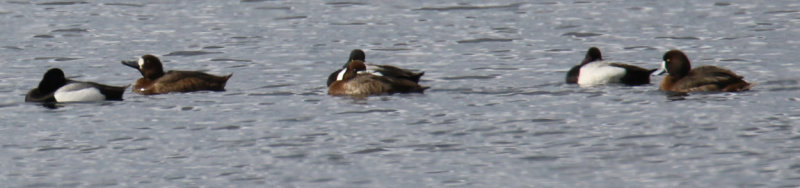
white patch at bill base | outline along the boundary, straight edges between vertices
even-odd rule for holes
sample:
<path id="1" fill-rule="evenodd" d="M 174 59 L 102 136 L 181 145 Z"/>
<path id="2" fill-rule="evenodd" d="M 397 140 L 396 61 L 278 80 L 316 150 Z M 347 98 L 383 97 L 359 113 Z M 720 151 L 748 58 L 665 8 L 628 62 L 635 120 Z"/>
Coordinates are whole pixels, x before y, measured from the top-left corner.
<path id="1" fill-rule="evenodd" d="M 142 69 L 145 61 L 144 60 L 144 59 L 140 57 L 138 60 L 138 64 L 140 69 Z"/>

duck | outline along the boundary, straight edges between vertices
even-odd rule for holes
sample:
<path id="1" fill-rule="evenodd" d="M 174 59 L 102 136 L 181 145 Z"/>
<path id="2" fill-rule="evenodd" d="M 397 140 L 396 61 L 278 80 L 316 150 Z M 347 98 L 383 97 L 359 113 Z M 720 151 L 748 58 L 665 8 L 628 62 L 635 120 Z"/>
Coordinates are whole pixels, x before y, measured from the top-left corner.
<path id="1" fill-rule="evenodd" d="M 657 74 L 660 75 L 668 73 L 661 81 L 659 89 L 664 91 L 684 93 L 693 92 L 736 92 L 749 90 L 754 84 L 746 82 L 743 77 L 736 74 L 728 69 L 709 65 L 692 68 L 688 57 L 681 50 L 670 50 L 664 54 L 662 65 Z"/>
<path id="2" fill-rule="evenodd" d="M 58 68 L 50 68 L 44 75 L 37 88 L 31 89 L 27 94 L 25 98 L 25 102 L 84 102 L 97 101 L 114 100 L 119 101 L 123 100 L 123 96 L 124 92 L 129 85 L 123 86 L 112 86 L 91 82 L 78 81 L 69 79 L 66 78 L 64 72 Z"/>
<path id="3" fill-rule="evenodd" d="M 409 70 L 404 69 L 389 65 L 365 64 L 366 66 L 367 72 L 371 72 L 372 74 L 395 78 L 401 79 L 405 79 L 413 82 L 418 83 L 420 79 L 424 74 L 424 72 L 413 72 Z M 351 61 L 358 61 L 365 62 L 365 54 L 363 50 L 359 49 L 355 49 L 351 51 L 348 61 L 344 64 L 342 68 L 335 71 L 329 75 L 327 82 L 327 86 L 330 86 L 333 82 L 338 80 L 342 80 L 345 70 Z"/>
<path id="4" fill-rule="evenodd" d="M 198 71 L 190 71 L 172 70 L 164 72 L 162 63 L 159 58 L 154 55 L 148 54 L 142 56 L 136 61 L 122 61 L 122 64 L 139 70 L 143 77 L 138 79 L 134 84 L 133 91 L 140 94 L 146 95 L 161 94 L 173 92 L 190 92 L 207 90 L 210 91 L 225 91 L 225 87 L 226 83 L 232 74 L 221 76 L 214 75 Z"/>
<path id="5" fill-rule="evenodd" d="M 363 61 L 359 60 L 351 60 L 345 69 L 341 80 L 334 81 L 328 88 L 328 94 L 334 96 L 353 96 L 360 97 L 374 95 L 402 93 L 423 93 L 428 87 L 421 86 L 411 80 L 374 74 L 367 71 L 367 67 Z"/>
<path id="6" fill-rule="evenodd" d="M 612 83 L 620 83 L 626 85 L 633 86 L 649 84 L 651 74 L 659 69 L 647 69 L 632 65 L 608 61 L 604 61 L 598 47 L 591 47 L 587 52 L 583 61 L 578 65 L 572 67 L 568 72 L 566 76 L 566 83 L 571 84 L 577 84 L 581 86 L 591 86 Z"/>

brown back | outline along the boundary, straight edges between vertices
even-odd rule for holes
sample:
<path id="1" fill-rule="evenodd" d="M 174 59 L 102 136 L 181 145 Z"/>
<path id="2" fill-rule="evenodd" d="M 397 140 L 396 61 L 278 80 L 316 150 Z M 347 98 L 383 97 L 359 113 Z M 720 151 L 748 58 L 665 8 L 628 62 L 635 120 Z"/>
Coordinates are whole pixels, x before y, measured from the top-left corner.
<path id="1" fill-rule="evenodd" d="M 157 79 L 151 81 L 146 78 L 142 78 L 137 81 L 134 91 L 144 94 L 157 94 L 173 92 L 187 92 L 207 90 L 214 91 L 223 91 L 227 81 L 232 75 L 231 74 L 224 76 L 218 76 L 196 71 L 170 71 Z"/>
<path id="2" fill-rule="evenodd" d="M 706 91 L 723 91 L 727 92 L 736 91 L 743 91 L 749 89 L 751 85 L 742 79 L 744 78 L 727 69 L 713 66 L 701 66 L 691 70 L 686 76 L 680 78 L 674 77 L 670 77 L 673 83 L 670 89 L 672 91 L 683 92 Z"/>

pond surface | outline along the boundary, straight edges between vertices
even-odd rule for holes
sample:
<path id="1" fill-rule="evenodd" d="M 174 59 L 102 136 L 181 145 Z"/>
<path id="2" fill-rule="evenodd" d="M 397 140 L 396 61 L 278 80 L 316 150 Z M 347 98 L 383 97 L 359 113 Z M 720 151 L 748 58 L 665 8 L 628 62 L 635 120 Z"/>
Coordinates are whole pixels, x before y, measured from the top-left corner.
<path id="1" fill-rule="evenodd" d="M 5 0 L 0 3 L 0 120 L 0 182 L 9 187 L 195 187 L 684 187 L 800 187 L 800 120 L 800 66 L 800 3 L 793 1 L 644 1 L 622 0 L 598 1 L 477 1 L 439 2 L 417 1 L 131 1 L 45 1 Z M 599 46 L 606 59 L 651 68 L 658 67 L 664 51 L 682 49 L 696 65 L 716 65 L 731 69 L 757 85 L 751 91 L 738 93 L 698 93 L 675 98 L 657 90 L 658 76 L 653 76 L 653 84 L 636 87 L 613 85 L 583 88 L 563 83 L 567 69 L 581 61 L 588 47 Z M 225 92 L 201 92 L 143 96 L 127 91 L 124 101 L 62 104 L 54 109 L 23 102 L 26 92 L 37 85 L 46 69 L 59 67 L 72 79 L 116 85 L 132 84 L 141 74 L 119 62 L 133 60 L 146 53 L 161 56 L 166 69 L 201 70 L 220 75 L 234 73 Z M 431 88 L 424 93 L 369 97 L 365 100 L 328 96 L 325 80 L 330 72 L 342 66 L 351 49 L 365 49 L 368 62 L 393 65 L 427 72 L 420 83 Z"/>

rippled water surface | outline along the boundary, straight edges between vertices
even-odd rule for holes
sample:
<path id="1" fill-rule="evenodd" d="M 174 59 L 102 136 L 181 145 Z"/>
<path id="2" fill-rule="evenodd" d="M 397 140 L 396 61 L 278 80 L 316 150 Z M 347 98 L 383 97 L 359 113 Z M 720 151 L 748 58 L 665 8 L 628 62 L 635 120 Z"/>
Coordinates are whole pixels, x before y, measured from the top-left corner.
<path id="1" fill-rule="evenodd" d="M 449 2 L 409 1 L 70 1 L 2 0 L 0 8 L 0 120 L 0 182 L 11 187 L 93 187 L 114 186 L 153 187 L 456 187 L 800 187 L 799 81 L 800 3 L 793 1 L 617 1 L 467 1 Z M 658 91 L 656 84 L 634 87 L 612 85 L 586 88 L 563 84 L 566 71 L 583 59 L 586 48 L 599 46 L 606 59 L 652 68 L 658 67 L 664 52 L 673 48 L 685 51 L 694 65 L 717 65 L 731 69 L 757 85 L 751 91 L 739 93 L 701 93 L 674 97 Z M 127 91 L 124 101 L 63 104 L 54 109 L 23 102 L 26 91 L 36 86 L 47 68 L 59 67 L 72 79 L 119 85 L 130 84 L 140 76 L 137 71 L 120 64 L 120 60 L 132 60 L 146 53 L 161 56 L 166 69 L 201 70 L 216 74 L 234 73 L 225 92 L 201 92 L 143 96 Z M 367 61 L 426 71 L 421 84 L 432 87 L 423 94 L 404 94 L 370 97 L 364 100 L 326 96 L 325 78 L 345 62 L 350 49 L 366 49 Z"/>

